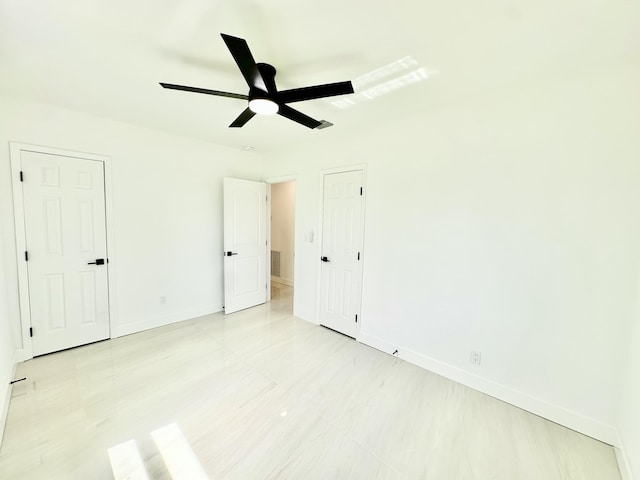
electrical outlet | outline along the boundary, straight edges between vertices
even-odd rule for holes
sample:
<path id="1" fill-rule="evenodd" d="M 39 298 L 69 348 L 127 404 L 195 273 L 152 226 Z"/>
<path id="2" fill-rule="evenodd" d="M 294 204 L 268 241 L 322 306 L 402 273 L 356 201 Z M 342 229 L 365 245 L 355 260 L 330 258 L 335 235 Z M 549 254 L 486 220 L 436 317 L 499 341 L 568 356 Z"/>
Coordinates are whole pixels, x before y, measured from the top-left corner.
<path id="1" fill-rule="evenodd" d="M 471 363 L 476 365 L 480 365 L 481 363 L 481 352 L 477 351 L 471 351 L 470 360 Z"/>
<path id="2" fill-rule="evenodd" d="M 167 297 L 165 296 L 160 296 L 159 299 L 159 303 L 162 304 L 166 304 L 167 302 Z"/>

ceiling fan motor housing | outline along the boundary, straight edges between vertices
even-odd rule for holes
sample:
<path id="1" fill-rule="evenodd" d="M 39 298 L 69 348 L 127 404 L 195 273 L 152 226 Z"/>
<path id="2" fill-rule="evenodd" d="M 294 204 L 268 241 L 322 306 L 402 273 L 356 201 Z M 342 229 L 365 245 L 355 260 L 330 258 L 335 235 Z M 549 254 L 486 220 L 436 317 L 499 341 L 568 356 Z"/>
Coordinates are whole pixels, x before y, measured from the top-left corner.
<path id="1" fill-rule="evenodd" d="M 266 92 L 272 95 L 276 94 L 277 90 L 275 82 L 276 68 L 269 64 L 265 63 L 256 63 L 259 72 L 266 87 Z"/>

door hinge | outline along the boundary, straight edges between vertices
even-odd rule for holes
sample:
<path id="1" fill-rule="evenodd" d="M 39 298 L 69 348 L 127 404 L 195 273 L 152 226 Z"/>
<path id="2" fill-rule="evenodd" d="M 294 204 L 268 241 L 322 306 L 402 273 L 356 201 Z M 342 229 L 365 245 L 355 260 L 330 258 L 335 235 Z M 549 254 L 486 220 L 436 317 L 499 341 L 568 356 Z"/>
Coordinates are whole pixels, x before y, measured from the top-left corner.
<path id="1" fill-rule="evenodd" d="M 357 324 L 358 320 L 358 316 L 356 313 L 355 317 L 355 321 Z"/>
<path id="2" fill-rule="evenodd" d="M 20 171 L 20 181 L 22 182 L 24 181 L 23 172 L 24 171 Z"/>
<path id="3" fill-rule="evenodd" d="M 25 261 L 29 262 L 28 261 L 28 253 L 29 252 L 25 251 Z"/>
<path id="4" fill-rule="evenodd" d="M 29 330 L 30 336 L 31 337 L 33 337 L 33 329 L 31 326 Z"/>
<path id="5" fill-rule="evenodd" d="M 362 197 L 363 193 L 363 187 L 361 187 L 360 190 L 360 194 Z"/>
<path id="6" fill-rule="evenodd" d="M 357 256 L 357 260 L 360 260 L 360 252 L 358 252 Z"/>

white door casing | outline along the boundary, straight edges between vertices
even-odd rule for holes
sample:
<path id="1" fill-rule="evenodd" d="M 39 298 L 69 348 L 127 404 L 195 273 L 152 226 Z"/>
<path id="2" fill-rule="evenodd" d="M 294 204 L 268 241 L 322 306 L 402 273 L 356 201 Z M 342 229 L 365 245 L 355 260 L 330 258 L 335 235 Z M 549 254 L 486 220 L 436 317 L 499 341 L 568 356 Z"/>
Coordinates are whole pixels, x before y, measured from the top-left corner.
<path id="1" fill-rule="evenodd" d="M 30 322 L 33 330 L 32 355 L 39 355 L 105 339 L 110 337 L 104 166 L 102 161 L 29 151 L 20 151 L 20 167 L 23 175 L 22 190 L 27 261 Z M 104 264 L 100 265 L 98 259 L 103 259 Z"/>
<path id="2" fill-rule="evenodd" d="M 320 324 L 355 338 L 358 330 L 357 315 L 359 315 L 361 297 L 364 209 L 363 170 L 324 174 L 323 191 L 323 199 L 320 292 Z"/>
<path id="3" fill-rule="evenodd" d="M 267 273 L 266 264 L 267 242 L 267 207 L 266 203 L 267 187 L 266 183 L 224 177 L 223 181 L 224 201 L 224 278 L 225 315 L 266 302 L 267 298 Z"/>

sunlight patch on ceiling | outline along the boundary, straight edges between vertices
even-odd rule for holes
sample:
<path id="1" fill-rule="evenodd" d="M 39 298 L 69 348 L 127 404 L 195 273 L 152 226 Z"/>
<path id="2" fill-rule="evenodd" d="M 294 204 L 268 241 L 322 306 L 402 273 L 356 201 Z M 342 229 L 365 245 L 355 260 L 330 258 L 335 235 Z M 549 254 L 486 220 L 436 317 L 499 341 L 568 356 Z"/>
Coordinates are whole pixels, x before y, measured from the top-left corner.
<path id="1" fill-rule="evenodd" d="M 398 75 L 398 73 L 404 72 L 409 69 L 413 69 L 419 65 L 417 61 L 412 56 L 407 56 L 374 70 L 357 78 L 353 81 L 354 85 L 360 88 L 378 82 L 383 79 Z"/>
<path id="2" fill-rule="evenodd" d="M 374 86 L 364 91 L 360 92 L 361 95 L 369 99 L 372 99 L 384 95 L 393 91 L 421 81 L 426 79 L 429 77 L 429 73 L 426 68 L 422 67 L 407 74 L 397 77 Z"/>
<path id="3" fill-rule="evenodd" d="M 420 66 L 419 62 L 411 56 L 407 56 L 372 71 L 357 78 L 352 81 L 356 94 L 350 97 L 338 99 L 330 101 L 331 104 L 339 108 L 343 109 L 351 107 L 362 101 L 374 99 L 392 92 L 423 81 L 434 75 L 441 73 L 437 70 L 430 70 L 425 67 Z"/>

